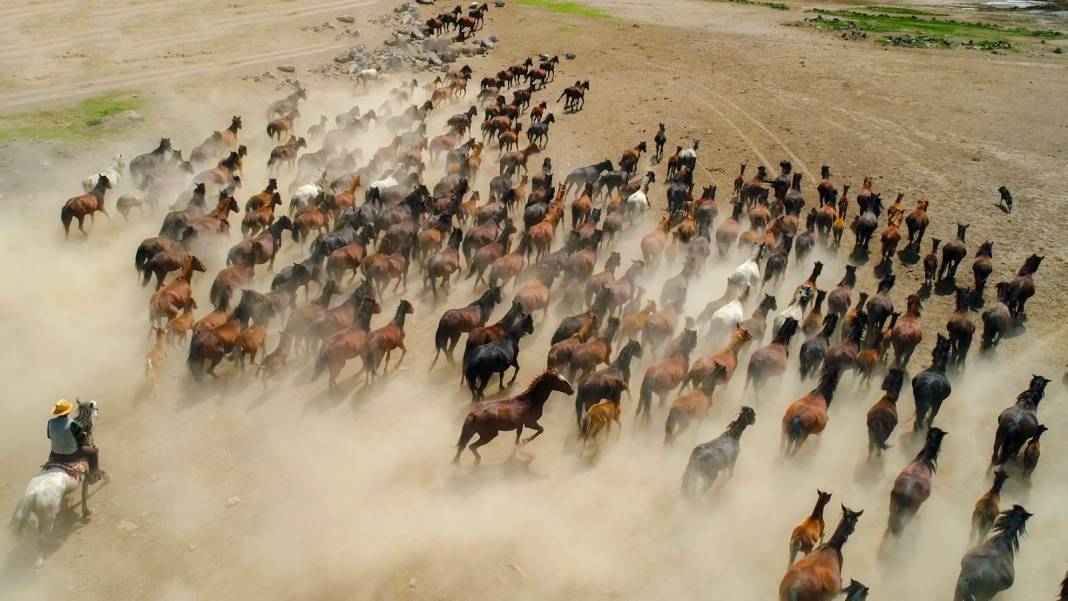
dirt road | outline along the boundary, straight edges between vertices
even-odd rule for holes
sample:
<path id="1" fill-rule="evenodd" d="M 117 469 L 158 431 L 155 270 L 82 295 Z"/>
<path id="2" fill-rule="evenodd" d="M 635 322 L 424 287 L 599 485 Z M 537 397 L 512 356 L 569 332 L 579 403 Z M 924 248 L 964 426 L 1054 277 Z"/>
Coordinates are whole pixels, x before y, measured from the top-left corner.
<path id="1" fill-rule="evenodd" d="M 879 394 L 847 379 L 835 400 L 827 433 L 792 462 L 777 456 L 781 411 L 807 387 L 792 368 L 780 387 L 743 400 L 740 377 L 720 396 L 709 418 L 668 448 L 661 443 L 662 408 L 646 431 L 632 424 L 633 400 L 624 398 L 624 432 L 591 457 L 574 443 L 571 400 L 558 395 L 549 400 L 544 436 L 513 458 L 507 434 L 488 446 L 482 469 L 448 466 L 468 397 L 457 385 L 456 367 L 430 368 L 433 326 L 444 307 L 466 304 L 475 294 L 467 281 L 435 308 L 413 274 L 408 295 L 387 294 L 375 325 L 386 322 L 402 296 L 415 302 L 403 368 L 366 390 L 351 366 L 342 377 L 343 396 L 333 400 L 300 361 L 283 384 L 267 390 L 226 368 L 220 382 L 198 387 L 187 376 L 184 346 L 171 349 L 160 394 L 143 394 L 146 297 L 129 266 L 136 243 L 157 231 L 159 216 L 98 222 L 90 238 L 65 241 L 55 213 L 85 175 L 106 165 L 111 152 L 143 153 L 163 134 L 188 149 L 240 112 L 251 159 L 241 200 L 261 187 L 267 150 L 262 106 L 283 94 L 277 82 L 241 80 L 285 61 L 312 90 L 302 127 L 352 106 L 376 107 L 384 92 L 354 98 L 347 84 L 309 72 L 353 41 L 300 28 L 353 12 L 363 42 L 385 37 L 366 21 L 392 9 L 391 3 L 269 1 L 225 6 L 195 1 L 168 3 L 22 3 L 0 9 L 0 23 L 19 42 L 0 51 L 0 111 L 117 89 L 138 89 L 152 99 L 154 116 L 124 137 L 89 148 L 0 146 L 0 166 L 35 192 L 13 200 L 29 207 L 0 222 L 5 287 L 0 288 L 3 400 L 0 507 L 12 507 L 45 454 L 44 415 L 59 396 L 94 398 L 102 404 L 98 441 L 113 481 L 94 492 L 92 522 L 63 521 L 61 547 L 35 572 L 27 543 L 1 538 L 0 595 L 6 599 L 391 599 L 771 599 L 785 567 L 789 529 L 810 510 L 817 487 L 834 493 L 827 522 L 837 523 L 839 503 L 866 511 L 846 550 L 845 574 L 871 585 L 874 599 L 949 598 L 967 540 L 971 506 L 988 485 L 985 472 L 996 416 L 1037 372 L 1054 379 L 1040 414 L 1053 433 L 1066 431 L 1062 294 L 1068 271 L 1061 219 L 1066 158 L 1068 63 L 1054 55 L 889 49 L 781 24 L 800 17 L 756 6 L 685 0 L 665 4 L 623 0 L 590 0 L 614 18 L 593 20 L 520 5 L 492 11 L 485 31 L 501 37 L 495 52 L 471 62 L 477 77 L 537 52 L 574 52 L 542 97 L 551 101 L 576 78 L 592 81 L 586 109 L 555 124 L 549 149 L 557 174 L 619 154 L 667 124 L 670 149 L 701 139 L 698 183 L 715 182 L 725 194 L 741 162 L 773 168 L 787 158 L 804 174 L 807 199 L 823 163 L 854 188 L 869 174 L 886 199 L 903 190 L 907 207 L 923 196 L 932 202 L 930 236 L 951 239 L 956 221 L 970 223 L 968 246 L 995 239 L 995 282 L 1010 276 L 1032 251 L 1045 255 L 1027 334 L 1004 342 L 995 360 L 974 360 L 938 419 L 949 433 L 930 500 L 897 548 L 879 556 L 890 482 L 915 450 L 915 441 L 902 436 L 880 464 L 865 461 L 864 413 Z M 1003 503 L 1022 503 L 1036 515 L 1016 561 L 1016 584 L 1004 600 L 1052 598 L 1065 569 L 1063 501 L 1068 491 L 1062 436 L 1048 436 L 1033 487 L 1010 479 Z M 719 434 L 744 401 L 757 409 L 757 425 L 745 436 L 735 476 L 705 502 L 694 506 L 679 498 L 679 478 L 692 445 Z M 553 312 L 523 344 L 521 385 L 538 372 L 559 313 Z M 925 303 L 924 322 L 932 325 L 909 370 L 926 367 L 932 338 L 950 312 L 953 297 L 935 295 Z M 688 314 L 721 292 L 730 265 L 714 265 L 689 292 Z M 896 303 L 917 289 L 919 267 L 897 264 Z M 194 281 L 197 298 L 203 298 L 230 242 L 213 249 L 206 276 Z M 1000 184 L 1014 190 L 1016 210 L 1007 216 L 994 206 Z M 823 286 L 841 277 L 843 259 L 828 256 Z M 626 258 L 637 258 L 637 227 L 619 244 Z M 287 239 L 279 265 L 303 256 Z M 902 398 L 902 429 L 911 426 L 912 402 Z M 649 277 L 651 296 L 674 267 Z M 873 283 L 870 263 L 860 270 L 864 289 Z M 633 389 L 651 359 L 634 367 Z M 433 130 L 463 103 L 432 120 Z M 263 271 L 255 282 L 263 290 L 272 275 Z M 81 32 L 63 25 L 83 16 Z M 792 268 L 787 284 L 805 275 Z"/>

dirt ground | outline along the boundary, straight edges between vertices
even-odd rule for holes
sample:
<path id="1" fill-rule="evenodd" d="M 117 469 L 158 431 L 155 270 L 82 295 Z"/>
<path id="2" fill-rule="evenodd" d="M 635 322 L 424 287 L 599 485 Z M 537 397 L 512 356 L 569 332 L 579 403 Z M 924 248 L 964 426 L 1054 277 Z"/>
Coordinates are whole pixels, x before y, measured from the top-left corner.
<path id="1" fill-rule="evenodd" d="M 467 400 L 454 367 L 430 368 L 433 328 L 442 310 L 474 298 L 468 281 L 434 307 L 413 274 L 408 295 L 387 294 L 375 325 L 386 322 L 402 296 L 415 302 L 403 367 L 366 390 L 351 365 L 342 377 L 343 398 L 331 399 L 300 360 L 269 392 L 227 366 L 218 384 L 195 386 L 186 374 L 184 346 L 171 348 L 160 394 L 144 393 L 145 298 L 129 267 L 137 242 L 155 233 L 160 215 L 99 221 L 89 238 L 64 240 L 56 213 L 84 176 L 107 165 L 112 152 L 139 155 L 165 134 L 187 149 L 243 113 L 251 159 L 241 200 L 261 188 L 269 142 L 262 133 L 264 104 L 285 94 L 281 82 L 242 79 L 288 62 L 311 91 L 302 130 L 323 114 L 378 105 L 384 90 L 354 98 L 348 83 L 312 72 L 344 47 L 379 43 L 387 33 L 367 21 L 391 11 L 394 2 L 142 2 L 104 2 L 13 2 L 0 7 L 0 32 L 13 42 L 0 49 L 0 113 L 29 110 L 114 90 L 135 91 L 150 100 L 146 121 L 86 148 L 17 143 L 0 147 L 0 180 L 17 182 L 0 200 L 12 210 L 0 224 L 3 333 L 0 507 L 13 507 L 47 450 L 43 434 L 46 409 L 59 397 L 94 398 L 102 405 L 97 441 L 113 481 L 94 490 L 91 522 L 64 515 L 61 545 L 34 571 L 29 540 L 0 537 L 0 597 L 7 599 L 338 599 L 772 599 L 784 569 L 789 530 L 811 509 L 816 487 L 834 492 L 827 525 L 837 524 L 839 503 L 866 511 L 846 549 L 844 574 L 870 585 L 874 599 L 949 598 L 966 545 L 972 504 L 989 485 L 985 470 L 997 415 L 1037 372 L 1053 379 L 1039 415 L 1051 430 L 1032 486 L 1011 478 L 1002 504 L 1022 503 L 1035 514 L 1016 560 L 1016 585 L 999 600 L 1052 599 L 1068 563 L 1063 501 L 1068 491 L 1068 469 L 1061 463 L 1066 427 L 1062 297 L 1068 272 L 1063 213 L 1068 119 L 1066 58 L 1030 50 L 998 55 L 979 52 L 891 49 L 786 25 L 802 13 L 707 1 L 589 0 L 613 18 L 591 19 L 525 6 L 491 9 L 485 33 L 501 37 L 492 54 L 470 61 L 477 78 L 536 53 L 575 52 L 539 99 L 555 100 L 564 86 L 582 78 L 592 83 L 585 109 L 554 124 L 548 150 L 559 178 L 575 167 L 618 156 L 666 123 L 670 149 L 700 138 L 698 184 L 718 184 L 721 210 L 739 163 L 773 167 L 786 158 L 805 176 L 806 201 L 813 202 L 820 165 L 830 165 L 841 185 L 871 175 L 885 198 L 930 199 L 933 237 L 951 240 L 956 222 L 969 223 L 968 247 L 994 239 L 994 282 L 1010 277 L 1030 253 L 1045 254 L 1026 334 L 1005 341 L 993 359 L 976 359 L 959 377 L 938 421 L 949 433 L 931 498 L 896 548 L 880 549 L 890 484 L 917 447 L 903 432 L 911 426 L 912 394 L 902 394 L 900 431 L 882 462 L 867 463 L 864 413 L 879 394 L 845 378 L 826 433 L 793 460 L 777 455 L 781 410 L 807 388 L 792 366 L 781 386 L 743 400 L 740 376 L 720 395 L 708 419 L 665 448 L 659 431 L 664 408 L 646 431 L 632 424 L 632 400 L 624 399 L 624 432 L 584 455 L 574 441 L 571 400 L 556 395 L 548 402 L 544 436 L 513 458 L 508 433 L 487 447 L 483 468 L 448 466 Z M 719 434 L 744 402 L 757 408 L 757 424 L 744 439 L 736 475 L 701 504 L 686 504 L 679 495 L 679 480 L 691 446 Z M 930 345 L 951 311 L 953 297 L 935 294 L 924 303 L 925 340 L 910 366 L 910 375 L 928 364 Z M 537 373 L 560 313 L 554 311 L 524 343 L 519 386 Z M 713 265 L 691 289 L 686 311 L 691 315 L 721 293 L 725 276 L 741 258 Z M 356 16 L 359 38 L 301 29 L 347 13 Z M 895 304 L 917 289 L 922 268 L 896 262 Z M 193 289 L 202 299 L 232 240 L 219 245 Z M 618 249 L 635 258 L 650 223 L 627 232 Z M 825 256 L 824 287 L 840 279 L 845 257 Z M 995 207 L 998 185 L 1010 187 L 1017 205 L 1010 215 Z M 779 306 L 807 271 L 795 265 L 787 275 Z M 673 265 L 643 282 L 654 298 Z M 871 261 L 861 268 L 861 290 L 874 287 Z M 460 103 L 432 119 L 432 130 L 468 104 Z M 633 389 L 652 360 L 648 355 L 633 368 Z M 279 264 L 302 257 L 288 245 Z M 662 186 L 652 191 L 654 207 L 664 206 Z M 970 285 L 969 257 L 958 276 Z"/>

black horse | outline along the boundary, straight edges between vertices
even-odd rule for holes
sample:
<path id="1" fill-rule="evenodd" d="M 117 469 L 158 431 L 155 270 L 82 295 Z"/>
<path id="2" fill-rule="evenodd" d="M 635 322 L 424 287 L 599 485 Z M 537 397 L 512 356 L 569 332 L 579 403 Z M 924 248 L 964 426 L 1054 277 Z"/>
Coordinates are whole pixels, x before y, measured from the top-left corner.
<path id="1" fill-rule="evenodd" d="M 914 431 L 919 432 L 925 427 L 930 427 L 938 413 L 942 403 L 951 394 L 952 388 L 948 378 L 945 373 L 950 351 L 950 341 L 940 333 L 932 354 L 932 362 L 930 366 L 915 376 L 912 381 L 912 386 L 916 410 Z"/>
<path id="2" fill-rule="evenodd" d="M 1029 387 L 1018 395 L 1015 404 L 1002 411 L 999 417 L 991 461 L 991 467 L 1000 466 L 1017 457 L 1024 444 L 1038 432 L 1039 426 L 1037 415 L 1038 406 L 1044 396 L 1044 390 L 1050 380 L 1039 375 L 1032 375 Z"/>
<path id="3" fill-rule="evenodd" d="M 1015 579 L 1014 562 L 1014 553 L 1019 550 L 1019 542 L 1021 535 L 1025 533 L 1026 522 L 1033 515 L 1020 505 L 1015 505 L 1010 509 L 1001 513 L 994 525 L 995 534 L 985 542 L 973 548 L 965 554 L 961 561 L 961 568 L 955 588 L 954 601 L 989 601 L 999 593 L 1011 587 Z"/>
<path id="4" fill-rule="evenodd" d="M 571 172 L 565 179 L 566 189 L 566 193 L 570 193 L 572 188 L 581 189 L 588 184 L 595 183 L 603 171 L 614 171 L 613 163 L 607 159 L 595 164 L 578 168 Z"/>
<path id="5" fill-rule="evenodd" d="M 510 366 L 515 370 L 509 384 L 513 383 L 519 371 L 518 357 L 519 353 L 519 341 L 523 336 L 533 333 L 533 319 L 531 315 L 526 315 L 501 338 L 493 342 L 475 348 L 464 363 L 463 372 L 474 401 L 484 398 L 484 392 L 494 373 L 498 374 L 500 379 L 500 388 L 504 388 L 504 374 Z"/>

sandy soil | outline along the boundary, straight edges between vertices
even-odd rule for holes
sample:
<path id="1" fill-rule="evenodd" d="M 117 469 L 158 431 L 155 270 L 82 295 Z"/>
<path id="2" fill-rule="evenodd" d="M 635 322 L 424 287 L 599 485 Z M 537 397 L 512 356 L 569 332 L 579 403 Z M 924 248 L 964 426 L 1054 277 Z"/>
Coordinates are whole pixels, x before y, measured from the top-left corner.
<path id="1" fill-rule="evenodd" d="M 711 417 L 668 448 L 661 443 L 662 408 L 647 432 L 631 425 L 632 402 L 624 400 L 625 431 L 593 457 L 582 457 L 573 439 L 570 400 L 551 398 L 543 437 L 513 459 L 507 434 L 488 447 L 483 468 L 448 466 L 466 403 L 453 367 L 429 371 L 432 328 L 444 307 L 465 304 L 474 294 L 467 282 L 436 308 L 411 279 L 416 311 L 408 327 L 410 353 L 401 369 L 369 389 L 360 389 L 352 365 L 343 376 L 344 398 L 332 400 L 299 361 L 284 383 L 267 390 L 226 368 L 219 384 L 196 387 L 187 377 L 184 348 L 172 348 L 160 394 L 142 394 L 145 298 L 129 267 L 134 247 L 157 229 L 159 216 L 99 222 L 90 239 L 64 241 L 55 213 L 84 175 L 105 165 L 114 149 L 135 156 L 169 133 L 185 149 L 241 112 L 251 153 L 244 196 L 261 187 L 269 143 L 263 133 L 262 106 L 282 93 L 276 83 L 240 80 L 285 61 L 312 89 L 305 125 L 353 104 L 349 86 L 308 72 L 351 42 L 300 30 L 343 13 L 357 14 L 364 42 L 382 35 L 365 21 L 392 8 L 390 2 L 268 2 L 212 9 L 209 2 L 17 3 L 0 9 L 5 29 L 21 43 L 0 51 L 3 112 L 117 88 L 144 91 L 156 106 L 149 121 L 95 148 L 0 147 L 0 171 L 33 192 L 2 199 L 26 208 L 0 225 L 5 286 L 0 289 L 0 331 L 9 342 L 0 369 L 4 383 L 0 507 L 12 507 L 46 451 L 42 425 L 48 405 L 61 396 L 93 397 L 102 403 L 98 440 L 113 481 L 93 492 L 94 519 L 81 525 L 72 514 L 61 523 L 62 543 L 40 571 L 32 570 L 29 543 L 1 538 L 0 588 L 8 599 L 191 599 L 533 599 L 772 598 L 784 569 L 789 531 L 810 509 L 817 486 L 865 515 L 846 549 L 845 574 L 871 585 L 874 598 L 948 598 L 966 545 L 971 505 L 989 484 L 984 474 L 996 417 L 1035 372 L 1054 378 L 1040 416 L 1055 434 L 1066 430 L 1060 293 L 1068 271 L 1060 210 L 1068 180 L 1065 164 L 1065 59 L 1031 52 L 1004 55 L 889 49 L 780 25 L 800 15 L 741 5 L 681 0 L 668 6 L 627 0 L 593 0 L 616 18 L 597 21 L 515 6 L 492 12 L 486 31 L 502 37 L 496 52 L 470 63 L 478 76 L 537 52 L 576 52 L 541 98 L 553 100 L 575 78 L 592 81 L 586 109 L 555 124 L 548 151 L 559 175 L 652 138 L 657 121 L 668 124 L 669 148 L 701 138 L 699 181 L 727 190 L 739 163 L 774 165 L 787 158 L 804 174 L 808 199 L 822 163 L 854 187 L 868 174 L 887 198 L 901 189 L 909 206 L 920 196 L 932 200 L 930 237 L 951 238 L 954 221 L 970 223 L 969 249 L 995 239 L 995 280 L 1010 276 L 1032 251 L 1045 255 L 1027 334 L 1004 342 L 995 360 L 973 361 L 938 420 L 950 432 L 930 499 L 898 547 L 879 556 L 890 484 L 917 445 L 900 434 L 882 463 L 866 463 L 863 415 L 878 392 L 844 381 L 826 433 L 793 461 L 778 458 L 778 424 L 783 408 L 806 388 L 794 374 L 759 399 L 745 398 L 758 411 L 757 425 L 746 437 L 735 477 L 698 506 L 682 502 L 677 485 L 691 445 L 717 435 L 742 405 L 740 376 L 717 400 Z M 1063 500 L 1068 491 L 1062 436 L 1048 436 L 1033 487 L 1010 479 L 1003 502 L 1025 504 L 1036 516 L 1016 562 L 1017 585 L 999 600 L 1051 598 L 1065 570 Z M 690 292 L 690 315 L 719 294 L 736 259 L 712 266 Z M 523 343 L 521 384 L 538 372 L 558 312 Z M 930 344 L 950 312 L 951 297 L 935 295 L 926 302 L 927 339 L 909 368 L 926 366 Z M 917 266 L 896 265 L 898 304 L 918 287 Z M 230 242 L 220 244 L 194 290 L 203 298 Z M 1017 210 L 1008 216 L 993 206 L 1002 183 L 1014 191 Z M 829 257 L 821 285 L 838 281 L 845 257 Z M 618 244 L 626 257 L 637 257 L 638 227 Z M 388 294 L 376 326 L 392 314 L 400 295 Z M 644 285 L 654 292 L 676 266 L 650 276 Z M 912 421 L 909 392 L 901 398 L 903 429 Z M 75 17 L 88 19 L 76 34 L 62 24 Z M 378 104 L 379 93 L 354 100 L 363 108 Z M 864 288 L 873 283 L 870 263 L 861 269 Z M 280 260 L 298 259 L 300 250 L 288 245 Z M 808 269 L 797 266 L 785 281 L 798 281 Z M 634 386 L 652 359 L 634 367 Z"/>

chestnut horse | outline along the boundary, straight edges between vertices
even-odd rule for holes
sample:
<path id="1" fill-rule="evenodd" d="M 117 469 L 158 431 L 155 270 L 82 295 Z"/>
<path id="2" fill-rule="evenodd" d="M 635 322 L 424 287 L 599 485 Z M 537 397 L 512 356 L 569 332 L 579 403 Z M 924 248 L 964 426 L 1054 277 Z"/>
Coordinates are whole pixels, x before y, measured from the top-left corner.
<path id="1" fill-rule="evenodd" d="M 824 370 L 817 387 L 791 404 L 787 409 L 782 420 L 782 450 L 785 455 L 792 455 L 797 452 L 809 436 L 820 434 L 826 427 L 828 420 L 828 410 L 840 377 L 840 369 L 833 367 L 829 367 Z"/>
<path id="2" fill-rule="evenodd" d="M 164 320 L 173 319 L 192 302 L 191 278 L 194 271 L 205 272 L 206 268 L 198 258 L 192 255 L 186 255 L 183 261 L 180 275 L 165 286 L 154 293 L 149 301 L 150 321 L 153 326 L 162 326 Z"/>
<path id="3" fill-rule="evenodd" d="M 797 553 L 809 554 L 818 544 L 823 544 L 825 527 L 824 516 L 824 509 L 831 498 L 831 493 L 824 492 L 817 489 L 817 500 L 811 513 L 797 526 L 792 531 L 789 543 L 789 553 L 788 566 L 794 565 Z"/>
<path id="4" fill-rule="evenodd" d="M 453 460 L 454 465 L 459 463 L 461 453 L 466 447 L 475 456 L 476 464 L 481 463 L 482 458 L 477 449 L 491 441 L 502 431 L 516 430 L 516 446 L 519 447 L 523 427 L 534 429 L 536 433 L 522 443 L 527 444 L 545 431 L 538 422 L 542 415 L 544 405 L 551 393 L 555 391 L 570 395 L 574 393 L 574 388 L 568 380 L 554 370 L 550 369 L 534 379 L 525 391 L 513 397 L 497 400 L 481 402 L 472 407 L 465 418 L 457 444 L 457 450 Z M 476 434 L 480 437 L 474 443 L 470 442 Z"/>
<path id="5" fill-rule="evenodd" d="M 378 368 L 381 363 L 384 371 L 388 371 L 391 353 L 399 347 L 401 354 L 394 368 L 398 367 L 408 352 L 404 344 L 405 333 L 404 329 L 406 316 L 415 312 L 410 302 L 402 299 L 399 303 L 394 319 L 388 324 L 373 331 L 368 335 L 362 358 L 368 383 L 372 382 L 377 374 Z"/>
<path id="6" fill-rule="evenodd" d="M 841 571 L 844 560 L 842 549 L 853 531 L 863 511 L 854 511 L 842 505 L 842 518 L 828 542 L 820 546 L 788 569 L 779 585 L 779 601 L 830 601 L 838 596 L 842 589 Z"/>
<path id="7" fill-rule="evenodd" d="M 109 218 L 104 205 L 104 195 L 113 186 L 107 176 L 101 175 L 93 188 L 87 193 L 71 198 L 66 202 L 61 210 L 61 222 L 64 228 L 65 236 L 69 238 L 69 230 L 72 220 L 77 219 L 79 229 L 83 235 L 88 235 L 83 226 L 84 217 L 89 216 L 95 224 L 95 212 L 100 211 L 104 216 Z"/>
<path id="8" fill-rule="evenodd" d="M 656 394 L 662 407 L 664 400 L 664 396 L 682 384 L 688 371 L 690 356 L 697 343 L 697 330 L 687 329 L 673 342 L 666 358 L 648 368 L 644 374 L 640 390 L 639 402 L 635 417 L 649 419 L 651 410 L 652 396 Z"/>
<path id="9" fill-rule="evenodd" d="M 932 427 L 928 430 L 924 446 L 915 457 L 899 474 L 895 480 L 890 496 L 889 516 L 884 538 L 899 536 L 908 522 L 930 496 L 933 476 L 936 470 L 937 461 L 946 432 L 936 427 Z"/>

